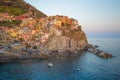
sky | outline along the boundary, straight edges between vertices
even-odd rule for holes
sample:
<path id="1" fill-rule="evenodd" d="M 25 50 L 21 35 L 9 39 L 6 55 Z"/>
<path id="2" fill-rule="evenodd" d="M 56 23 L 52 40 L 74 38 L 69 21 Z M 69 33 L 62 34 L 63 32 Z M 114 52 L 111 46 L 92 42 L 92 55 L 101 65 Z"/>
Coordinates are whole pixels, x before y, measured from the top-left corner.
<path id="1" fill-rule="evenodd" d="M 106 38 L 112 37 L 115 38 L 119 37 L 120 39 L 120 0 L 24 0 L 28 3 L 35 7 L 39 10 L 48 15 L 48 16 L 55 15 L 63 15 L 68 16 L 68 17 L 77 19 L 79 21 L 79 25 L 81 25 L 84 32 L 86 33 L 87 37 L 93 38 L 91 37 Z"/>

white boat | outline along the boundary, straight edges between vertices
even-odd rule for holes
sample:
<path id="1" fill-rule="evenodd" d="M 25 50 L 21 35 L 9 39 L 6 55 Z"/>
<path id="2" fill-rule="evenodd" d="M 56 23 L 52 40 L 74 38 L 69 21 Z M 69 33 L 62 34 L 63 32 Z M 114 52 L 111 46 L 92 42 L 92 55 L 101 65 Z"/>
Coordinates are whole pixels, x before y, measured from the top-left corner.
<path id="1" fill-rule="evenodd" d="M 77 67 L 76 71 L 80 71 L 79 67 L 78 69 Z"/>
<path id="2" fill-rule="evenodd" d="M 54 65 L 52 63 L 48 63 L 48 66 L 51 67 Z"/>

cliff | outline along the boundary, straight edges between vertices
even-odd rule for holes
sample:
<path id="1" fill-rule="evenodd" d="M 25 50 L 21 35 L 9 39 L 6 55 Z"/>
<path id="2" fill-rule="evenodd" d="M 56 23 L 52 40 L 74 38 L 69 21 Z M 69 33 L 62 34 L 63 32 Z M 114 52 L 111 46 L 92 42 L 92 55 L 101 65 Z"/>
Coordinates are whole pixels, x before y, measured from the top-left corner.
<path id="1" fill-rule="evenodd" d="M 80 52 L 78 51 L 84 50 L 88 45 L 87 38 L 85 34 L 82 30 L 81 26 L 79 25 L 77 20 L 73 18 L 69 18 L 68 16 L 59 15 L 53 16 L 47 16 L 30 5 L 22 0 L 0 0 L 0 61 L 10 61 L 14 59 L 18 59 L 35 58 L 47 58 L 51 56 L 54 52 L 58 55 L 61 53 L 65 54 L 75 54 Z"/>

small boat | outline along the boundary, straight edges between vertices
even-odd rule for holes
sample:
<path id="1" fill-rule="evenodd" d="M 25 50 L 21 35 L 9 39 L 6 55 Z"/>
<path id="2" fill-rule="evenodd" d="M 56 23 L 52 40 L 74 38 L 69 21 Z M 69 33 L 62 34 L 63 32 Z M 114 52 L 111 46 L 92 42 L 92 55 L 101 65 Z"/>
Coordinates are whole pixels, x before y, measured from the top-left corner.
<path id="1" fill-rule="evenodd" d="M 78 69 L 77 67 L 76 71 L 80 71 L 79 67 Z"/>
<path id="2" fill-rule="evenodd" d="M 54 65 L 52 63 L 48 63 L 48 66 L 51 67 Z"/>

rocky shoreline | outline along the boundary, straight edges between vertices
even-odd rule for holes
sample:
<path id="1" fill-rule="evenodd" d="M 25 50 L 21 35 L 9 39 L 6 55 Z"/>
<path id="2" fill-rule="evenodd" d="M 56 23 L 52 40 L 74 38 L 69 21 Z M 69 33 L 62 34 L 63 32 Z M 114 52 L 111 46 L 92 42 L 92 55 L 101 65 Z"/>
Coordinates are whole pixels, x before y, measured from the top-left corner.
<path id="1" fill-rule="evenodd" d="M 96 55 L 102 58 L 111 58 L 112 56 L 113 55 L 109 53 L 101 50 L 97 48 L 100 46 L 96 45 L 94 47 L 91 43 L 88 47 L 89 47 L 87 50 L 87 51 Z"/>
<path id="2" fill-rule="evenodd" d="M 91 45 L 93 44 L 88 44 L 90 45 L 86 46 L 86 48 L 82 50 L 76 50 L 71 51 L 71 50 L 60 49 L 55 51 L 49 50 L 43 46 L 39 46 L 41 47 L 39 49 L 35 48 L 28 48 L 24 49 L 26 48 L 21 48 L 21 50 L 17 50 L 20 48 L 17 47 L 18 45 L 16 47 L 16 51 L 14 48 L 6 47 L 8 48 L 1 48 L 0 51 L 0 63 L 5 63 L 13 61 L 21 60 L 32 59 L 47 59 L 54 58 L 67 57 L 79 54 L 81 54 L 81 51 L 84 52 L 82 51 L 87 51 L 96 55 L 102 58 L 111 58 L 112 56 L 112 55 L 106 52 L 99 49 L 95 46 Z"/>
<path id="3" fill-rule="evenodd" d="M 19 60 L 17 61 L 21 60 L 32 59 L 53 59 L 57 58 L 66 57 L 73 56 L 74 54 L 74 56 L 78 54 L 79 54 L 80 51 L 75 50 L 77 51 L 71 51 L 73 52 L 69 51 L 62 50 L 54 51 L 50 51 L 46 53 L 37 52 L 36 53 L 34 49 L 34 51 L 32 50 L 28 51 L 22 51 L 18 53 L 12 53 L 9 51 L 5 51 L 2 53 L 0 53 L 0 63 L 5 63 L 15 61 Z"/>

